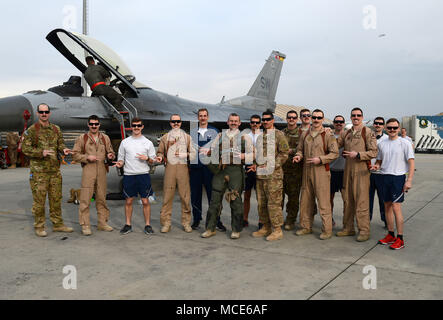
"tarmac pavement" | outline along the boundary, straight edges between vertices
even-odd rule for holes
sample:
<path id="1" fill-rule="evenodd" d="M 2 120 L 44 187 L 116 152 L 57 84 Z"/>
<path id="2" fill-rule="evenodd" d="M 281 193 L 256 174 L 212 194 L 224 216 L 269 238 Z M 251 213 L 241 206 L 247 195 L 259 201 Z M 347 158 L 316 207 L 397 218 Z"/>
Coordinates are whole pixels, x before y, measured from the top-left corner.
<path id="1" fill-rule="evenodd" d="M 47 218 L 48 238 L 38 238 L 33 232 L 32 198 L 28 181 L 29 168 L 0 170 L 0 299 L 241 299 L 247 300 L 264 299 L 443 299 L 443 160 L 443 155 L 417 154 L 413 187 L 407 195 L 403 207 L 405 222 L 405 248 L 397 251 L 391 250 L 386 246 L 377 245 L 377 240 L 383 238 L 386 232 L 380 218 L 376 199 L 370 241 L 360 243 L 355 241 L 356 237 L 333 238 L 323 241 L 318 239 L 321 229 L 319 216 L 315 217 L 314 234 L 298 237 L 292 231 L 284 231 L 284 239 L 274 242 L 252 238 L 251 233 L 257 229 L 258 219 L 256 201 L 253 192 L 249 222 L 250 226 L 244 229 L 239 240 L 230 240 L 230 211 L 228 203 L 224 202 L 222 221 L 228 229 L 227 233 L 218 232 L 215 237 L 204 239 L 199 236 L 203 229 L 185 234 L 180 225 L 180 201 L 177 194 L 174 202 L 172 229 L 168 234 L 160 234 L 159 215 L 161 206 L 163 169 L 158 167 L 152 179 L 158 202 L 152 205 L 151 223 L 156 233 L 147 237 L 143 232 L 144 223 L 141 204 L 134 204 L 133 233 L 120 236 L 119 231 L 124 224 L 124 201 L 107 201 L 111 211 L 109 224 L 116 229 L 112 232 L 97 231 L 95 204 L 91 206 L 92 236 L 82 236 L 78 220 L 78 206 L 67 202 L 70 188 L 79 188 L 81 179 L 81 165 L 62 166 L 63 194 L 62 207 L 65 224 L 74 228 L 74 233 L 53 233 L 51 223 Z M 341 230 L 343 205 L 340 194 L 336 194 L 334 216 L 336 223 L 334 232 Z M 74 275 L 71 270 L 63 273 L 64 266 L 74 266 L 76 271 L 76 289 L 64 289 L 63 282 Z M 108 179 L 108 192 L 118 192 L 119 179 L 112 169 Z M 204 197 L 204 213 L 206 217 L 207 203 Z"/>

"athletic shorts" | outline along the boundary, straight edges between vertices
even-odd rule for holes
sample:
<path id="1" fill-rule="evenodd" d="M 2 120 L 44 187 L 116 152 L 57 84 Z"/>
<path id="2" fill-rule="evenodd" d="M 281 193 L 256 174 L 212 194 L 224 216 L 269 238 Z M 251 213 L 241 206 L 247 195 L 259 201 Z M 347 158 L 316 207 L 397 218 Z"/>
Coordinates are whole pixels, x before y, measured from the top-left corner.
<path id="1" fill-rule="evenodd" d="M 383 186 L 382 190 L 383 194 L 383 201 L 385 202 L 402 203 L 404 200 L 404 195 L 403 188 L 405 183 L 406 177 L 405 175 L 396 176 L 394 175 L 382 175 Z"/>
<path id="2" fill-rule="evenodd" d="M 340 191 L 342 188 L 343 190 L 343 181 L 344 171 L 332 171 L 331 169 L 330 174 L 331 172 L 330 189 L 330 193 L 333 194 Z"/>
<path id="3" fill-rule="evenodd" d="M 245 181 L 245 191 L 253 190 L 252 189 L 252 188 L 256 189 L 256 172 L 247 172 L 247 171 L 249 168 L 249 166 L 246 166 L 245 169 L 246 178 Z"/>
<path id="4" fill-rule="evenodd" d="M 146 198 L 150 195 L 151 191 L 151 182 L 149 174 L 143 174 L 139 175 L 123 175 L 123 194 L 125 198 L 131 198 L 136 197 L 139 193 L 141 198 Z"/>

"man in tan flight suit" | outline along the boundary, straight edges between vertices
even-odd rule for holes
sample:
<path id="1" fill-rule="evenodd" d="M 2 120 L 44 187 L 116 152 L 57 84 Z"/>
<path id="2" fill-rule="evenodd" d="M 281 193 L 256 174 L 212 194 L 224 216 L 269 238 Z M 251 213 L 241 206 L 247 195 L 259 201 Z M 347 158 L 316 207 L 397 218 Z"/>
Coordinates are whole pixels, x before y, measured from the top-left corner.
<path id="1" fill-rule="evenodd" d="M 368 161 L 377 156 L 377 145 L 375 136 L 372 130 L 363 125 L 363 111 L 358 107 L 351 110 L 352 129 L 342 132 L 337 140 L 339 148 L 344 147 L 343 151 L 343 155 L 346 159 L 343 182 L 344 186 L 343 190 L 345 206 L 343 221 L 343 230 L 335 234 L 340 237 L 345 236 L 351 236 L 355 235 L 354 222 L 354 217 L 356 218 L 359 231 L 359 235 L 356 240 L 360 242 L 369 240 L 370 234 L 369 196 L 370 178 L 370 172 L 368 168 Z"/>
<path id="2" fill-rule="evenodd" d="M 283 132 L 274 127 L 274 118 L 273 113 L 269 111 L 262 112 L 263 133 L 258 136 L 256 144 L 256 164 L 251 166 L 257 173 L 256 180 L 259 220 L 263 225 L 260 229 L 251 235 L 256 238 L 265 237 L 267 241 L 273 241 L 283 239 L 283 234 L 281 227 L 283 224 L 282 204 L 283 198 L 283 171 L 282 166 L 287 159 L 289 151 L 289 146 L 286 138 Z"/>
<path id="3" fill-rule="evenodd" d="M 82 233 L 87 236 L 92 234 L 90 227 L 90 209 L 89 211 L 90 202 L 94 192 L 98 219 L 97 229 L 103 231 L 111 231 L 114 229 L 107 224 L 109 216 L 109 210 L 106 204 L 107 176 L 108 167 L 105 163 L 106 159 L 113 160 L 115 156 L 110 139 L 107 135 L 99 132 L 100 123 L 99 118 L 95 115 L 91 115 L 88 119 L 88 123 L 89 129 L 88 133 L 83 134 L 78 137 L 72 150 L 73 158 L 76 162 L 80 162 L 83 168 L 82 172 L 82 176 L 79 211 L 79 221 L 82 228 Z"/>
<path id="4" fill-rule="evenodd" d="M 196 152 L 191 143 L 191 136 L 181 129 L 181 117 L 177 114 L 173 114 L 170 118 L 170 123 L 172 130 L 162 136 L 158 148 L 156 162 L 164 162 L 165 168 L 163 194 L 163 203 L 160 216 L 161 230 L 162 233 L 169 232 L 171 227 L 171 218 L 173 201 L 175 193 L 176 185 L 178 190 L 181 200 L 181 208 L 182 210 L 181 221 L 185 232 L 192 232 L 191 223 L 190 186 L 190 181 L 188 165 L 188 160 L 193 160 L 196 156 Z"/>
<path id="5" fill-rule="evenodd" d="M 318 208 L 322 221 L 322 232 L 320 236 L 322 240 L 329 239 L 332 235 L 332 215 L 330 201 L 330 178 L 329 163 L 338 158 L 338 149 L 336 139 L 332 134 L 326 132 L 323 126 L 323 121 L 324 115 L 323 111 L 317 109 L 312 112 L 312 124 L 309 130 L 302 134 L 293 161 L 297 163 L 304 159 L 302 180 L 301 195 L 300 221 L 301 229 L 296 232 L 296 235 L 303 235 L 312 233 L 313 211 L 316 198 L 318 203 Z"/>
<path id="6" fill-rule="evenodd" d="M 16 168 L 17 157 L 17 153 L 18 143 L 20 139 L 19 135 L 15 132 L 8 132 L 6 136 L 6 141 L 8 148 L 8 155 L 10 160 L 10 164 L 11 164 L 9 168 L 12 169 Z"/>

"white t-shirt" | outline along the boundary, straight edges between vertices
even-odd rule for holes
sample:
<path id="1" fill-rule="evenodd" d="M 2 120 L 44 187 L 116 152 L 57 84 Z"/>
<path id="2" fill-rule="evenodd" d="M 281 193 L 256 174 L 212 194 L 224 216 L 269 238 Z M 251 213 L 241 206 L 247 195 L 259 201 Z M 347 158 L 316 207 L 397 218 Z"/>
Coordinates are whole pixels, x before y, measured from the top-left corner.
<path id="1" fill-rule="evenodd" d="M 263 132 L 260 130 L 257 131 L 259 132 L 254 134 L 252 131 L 252 130 L 248 133 L 252 140 L 254 148 L 256 145 L 257 137 Z"/>
<path id="2" fill-rule="evenodd" d="M 198 132 L 198 134 L 199 132 L 201 136 L 205 136 L 204 135 L 208 130 L 208 128 L 203 128 L 199 127 Z"/>
<path id="3" fill-rule="evenodd" d="M 376 140 L 377 142 L 377 148 L 379 144 L 379 143 L 387 139 L 389 139 L 389 136 L 386 134 L 382 132 L 382 133 L 381 137 Z M 381 171 L 379 170 L 375 171 L 371 171 L 371 174 L 381 174 Z M 371 164 L 374 165 L 376 162 L 376 158 L 372 158 L 371 160 Z"/>
<path id="4" fill-rule="evenodd" d="M 148 174 L 150 170 L 148 162 L 137 158 L 137 154 L 147 155 L 150 159 L 155 159 L 156 155 L 154 145 L 150 140 L 143 136 L 137 138 L 131 137 L 126 138 L 121 142 L 118 153 L 118 160 L 124 161 L 124 175 L 133 175 Z"/>
<path id="5" fill-rule="evenodd" d="M 398 176 L 406 174 L 409 170 L 408 159 L 414 159 L 414 153 L 411 144 L 406 140 L 399 137 L 398 139 L 392 140 L 388 138 L 384 140 L 378 144 L 378 151 L 377 160 L 382 160 L 381 169 L 380 167 L 381 174 L 385 174 L 394 175 Z"/>
<path id="6" fill-rule="evenodd" d="M 400 136 L 401 138 L 405 139 L 411 143 L 412 146 L 413 142 L 412 140 L 409 136 L 405 136 L 404 138 Z"/>

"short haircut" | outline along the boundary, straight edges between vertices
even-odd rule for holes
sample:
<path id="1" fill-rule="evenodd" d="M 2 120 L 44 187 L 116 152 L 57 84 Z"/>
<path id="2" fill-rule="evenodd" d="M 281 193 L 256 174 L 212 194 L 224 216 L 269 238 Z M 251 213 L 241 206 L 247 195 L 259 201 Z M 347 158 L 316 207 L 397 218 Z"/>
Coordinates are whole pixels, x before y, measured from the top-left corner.
<path id="1" fill-rule="evenodd" d="M 143 124 L 142 120 L 138 117 L 134 117 L 131 122 L 131 126 L 134 122 L 135 123 L 141 122 Z"/>
<path id="2" fill-rule="evenodd" d="M 90 117 L 89 115 L 88 122 L 91 120 L 94 120 L 99 121 L 99 119 L 97 115 L 91 115 Z"/>
<path id="3" fill-rule="evenodd" d="M 297 111 L 293 110 L 291 110 L 287 112 L 286 116 L 287 118 L 289 114 L 291 114 L 295 113 L 297 116 L 298 118 L 298 114 Z"/>
<path id="4" fill-rule="evenodd" d="M 398 120 L 395 118 L 391 118 L 387 120 L 386 124 L 394 122 L 397 122 L 400 127 L 400 123 L 399 120 Z"/>
<path id="5" fill-rule="evenodd" d="M 240 121 L 240 116 L 236 113 L 231 113 L 230 115 L 229 113 L 228 119 L 229 121 L 229 118 L 234 117 L 238 117 Z"/>
<path id="6" fill-rule="evenodd" d="M 324 117 L 324 112 L 320 109 L 316 109 L 311 112 L 313 113 L 317 113 L 321 112 L 322 113 L 322 117 Z"/>
<path id="7" fill-rule="evenodd" d="M 180 119 L 181 121 L 181 116 L 178 114 L 173 114 L 170 116 L 170 120 L 171 120 L 173 116 L 178 116 Z"/>
<path id="8" fill-rule="evenodd" d="M 271 119 L 275 118 L 274 117 L 273 113 L 271 112 L 273 111 L 268 110 L 266 112 L 265 110 L 262 114 L 262 117 L 266 115 L 269 116 L 271 116 Z"/>
<path id="9" fill-rule="evenodd" d="M 250 120 L 255 119 L 259 119 L 261 122 L 261 118 L 260 115 L 255 114 L 251 116 L 250 119 Z"/>
<path id="10" fill-rule="evenodd" d="M 380 117 L 377 117 L 373 120 L 375 121 L 380 120 L 384 122 L 382 123 L 385 123 L 385 119 L 383 117 L 379 116 Z"/>
<path id="11" fill-rule="evenodd" d="M 401 127 L 401 130 L 405 129 L 403 130 L 407 131 L 405 127 Z"/>
<path id="12" fill-rule="evenodd" d="M 343 121 L 345 120 L 344 116 L 340 115 L 336 115 L 333 120 L 334 122 L 336 119 L 336 118 L 340 117 L 344 120 Z"/>
<path id="13" fill-rule="evenodd" d="M 302 113 L 306 113 L 306 112 L 310 113 L 310 110 L 305 108 L 300 111 L 300 116 Z"/>
<path id="14" fill-rule="evenodd" d="M 205 108 L 200 108 L 197 113 L 199 115 L 200 112 L 206 112 L 208 116 L 209 114 L 209 113 L 207 109 Z"/>
<path id="15" fill-rule="evenodd" d="M 351 111 L 351 115 L 353 111 L 360 111 L 363 116 L 363 112 L 361 108 L 357 107 L 353 108 Z"/>
<path id="16" fill-rule="evenodd" d="M 87 56 L 85 59 L 85 60 L 87 64 L 95 62 L 93 57 L 91 56 Z"/>
<path id="17" fill-rule="evenodd" d="M 40 103 L 37 107 L 37 111 L 41 111 L 39 110 L 41 105 L 47 106 L 48 107 L 48 111 L 50 111 L 50 108 L 48 104 L 44 103 Z"/>

